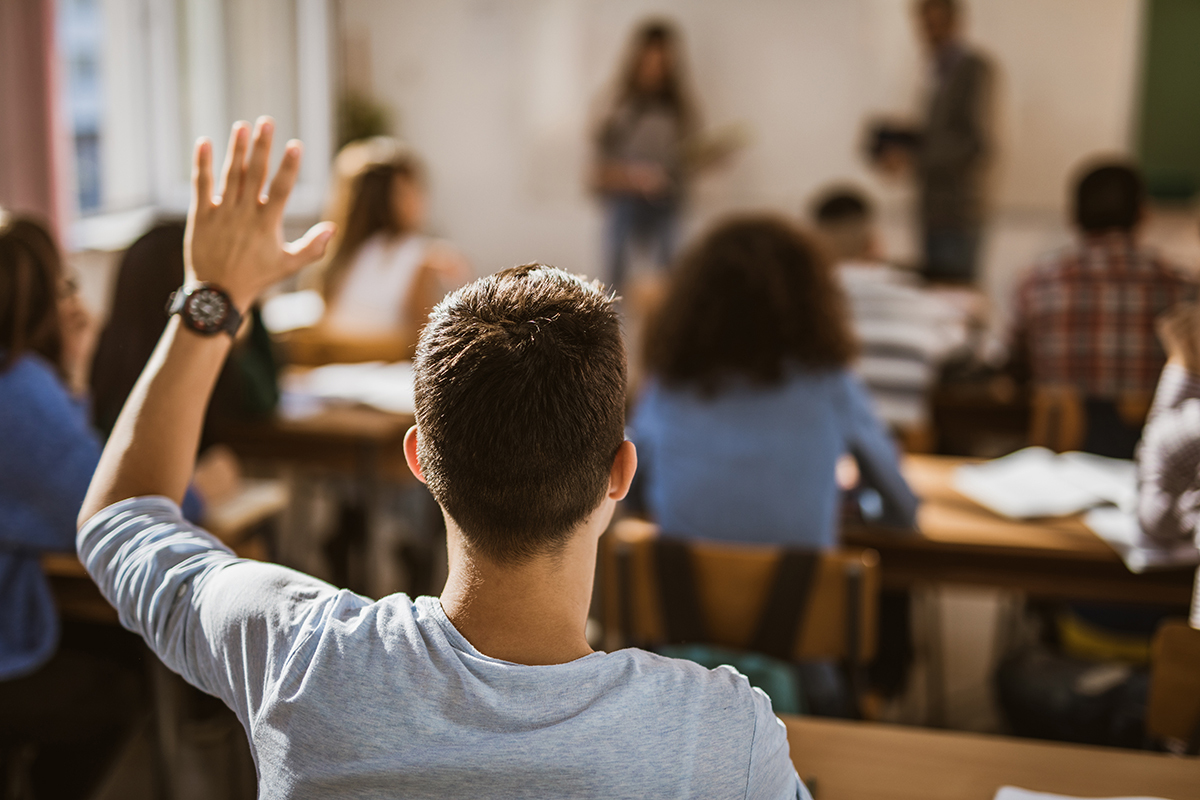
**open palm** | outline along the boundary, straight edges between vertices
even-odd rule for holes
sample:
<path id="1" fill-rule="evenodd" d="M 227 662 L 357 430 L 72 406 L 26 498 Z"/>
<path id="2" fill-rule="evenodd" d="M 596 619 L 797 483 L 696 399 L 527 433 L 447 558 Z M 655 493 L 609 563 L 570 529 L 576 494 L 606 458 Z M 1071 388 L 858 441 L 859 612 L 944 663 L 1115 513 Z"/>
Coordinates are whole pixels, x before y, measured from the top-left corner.
<path id="1" fill-rule="evenodd" d="M 265 197 L 262 193 L 266 184 L 274 124 L 269 117 L 260 117 L 252 134 L 246 122 L 234 123 L 219 186 L 214 196 L 211 142 L 204 138 L 196 144 L 192 176 L 193 194 L 189 210 L 185 243 L 185 268 L 187 281 L 212 283 L 225 290 L 243 312 L 266 288 L 322 257 L 334 229 L 332 223 L 315 224 L 299 241 L 285 242 L 282 228 L 284 207 L 299 173 L 302 147 L 299 141 L 288 142 L 280 165 Z"/>

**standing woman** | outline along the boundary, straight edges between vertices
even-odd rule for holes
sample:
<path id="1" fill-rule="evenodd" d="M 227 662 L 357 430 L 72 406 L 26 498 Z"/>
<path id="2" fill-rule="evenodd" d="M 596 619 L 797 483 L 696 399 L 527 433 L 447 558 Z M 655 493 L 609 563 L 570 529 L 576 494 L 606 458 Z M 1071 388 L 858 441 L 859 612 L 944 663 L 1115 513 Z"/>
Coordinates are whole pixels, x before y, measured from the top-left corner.
<path id="1" fill-rule="evenodd" d="M 659 267 L 664 269 L 673 259 L 678 215 L 685 195 L 688 175 L 684 144 L 699 130 L 698 112 L 685 81 L 680 36 L 670 23 L 657 20 L 643 23 L 634 34 L 625 66 L 617 81 L 614 97 L 605 109 L 595 133 L 596 156 L 592 184 L 606 204 L 606 281 L 620 289 L 626 278 L 630 245 L 635 243 L 647 249 Z"/>
<path id="2" fill-rule="evenodd" d="M 338 167 L 352 162 L 348 193 L 335 201 L 334 215 L 339 234 L 321 282 L 327 310 L 322 325 L 323 333 L 334 339 L 399 343 L 408 352 L 415 348 L 417 335 L 433 306 L 449 291 L 467 282 L 472 274 L 463 256 L 447 243 L 425 235 L 426 203 L 425 170 L 414 152 L 394 139 L 379 137 L 348 145 L 338 156 Z"/>

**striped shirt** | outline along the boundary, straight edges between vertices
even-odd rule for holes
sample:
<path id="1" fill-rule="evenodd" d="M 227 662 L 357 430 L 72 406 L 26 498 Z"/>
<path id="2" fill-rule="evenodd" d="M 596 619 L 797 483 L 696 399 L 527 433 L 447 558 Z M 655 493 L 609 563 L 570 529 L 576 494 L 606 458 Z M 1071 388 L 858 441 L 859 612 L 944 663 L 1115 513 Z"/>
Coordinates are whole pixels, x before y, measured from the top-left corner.
<path id="1" fill-rule="evenodd" d="M 1176 304 L 1195 297 L 1196 280 L 1177 271 L 1150 251 L 1138 247 L 1131 235 L 1119 233 L 1088 236 L 1079 243 L 1043 258 L 1019 286 L 1016 301 L 1016 345 L 1026 348 L 1034 382 L 1039 385 L 1072 386 L 1086 398 L 1115 400 L 1126 395 L 1150 396 L 1166 358 L 1155 334 L 1155 317 Z"/>

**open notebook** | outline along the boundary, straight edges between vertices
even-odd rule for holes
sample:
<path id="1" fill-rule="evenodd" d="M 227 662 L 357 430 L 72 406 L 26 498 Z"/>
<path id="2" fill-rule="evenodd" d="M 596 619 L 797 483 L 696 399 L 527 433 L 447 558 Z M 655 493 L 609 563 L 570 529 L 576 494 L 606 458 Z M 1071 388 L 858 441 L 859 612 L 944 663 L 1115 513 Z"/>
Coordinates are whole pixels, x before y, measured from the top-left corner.
<path id="1" fill-rule="evenodd" d="M 1082 800 L 1084 799 L 1070 796 L 1037 792 L 1007 786 L 1000 788 L 993 800 Z M 1098 798 L 1095 800 L 1164 800 L 1161 798 L 1137 797 Z"/>
<path id="2" fill-rule="evenodd" d="M 1066 516 L 1088 511 L 1083 521 L 1089 528 L 1112 546 L 1134 573 L 1150 569 L 1200 564 L 1200 551 L 1191 541 L 1165 546 L 1146 537 L 1136 519 L 1137 484 L 1135 462 L 1076 452 L 1056 454 L 1046 448 L 1031 447 L 989 462 L 958 467 L 952 482 L 957 491 L 1001 516 L 1019 520 Z"/>

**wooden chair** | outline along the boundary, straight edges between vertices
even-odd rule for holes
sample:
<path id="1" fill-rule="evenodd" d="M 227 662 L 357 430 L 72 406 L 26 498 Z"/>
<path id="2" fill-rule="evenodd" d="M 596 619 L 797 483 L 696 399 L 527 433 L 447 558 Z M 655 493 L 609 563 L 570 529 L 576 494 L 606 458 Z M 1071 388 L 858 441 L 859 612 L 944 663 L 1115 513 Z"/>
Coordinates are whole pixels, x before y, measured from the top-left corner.
<path id="1" fill-rule="evenodd" d="M 1078 450 L 1083 444 L 1087 428 L 1086 413 L 1082 398 L 1076 388 L 1067 386 L 1038 386 L 1033 390 L 1029 439 L 1030 445 L 1046 447 L 1056 452 Z"/>
<path id="2" fill-rule="evenodd" d="M 641 520 L 627 519 L 619 522 L 604 536 L 602 594 L 610 650 L 623 645 L 650 647 L 668 643 L 697 642 L 737 649 L 750 649 L 790 661 L 835 660 L 847 663 L 853 684 L 862 665 L 875 655 L 877 602 L 880 582 L 877 554 L 872 550 L 801 551 L 773 546 L 678 540 L 659 536 L 657 526 Z M 782 572 L 789 580 L 775 580 Z"/>
<path id="3" fill-rule="evenodd" d="M 1146 730 L 1149 735 L 1162 739 L 1180 740 L 1186 743 L 1186 752 L 1193 755 L 1200 752 L 1200 630 L 1191 627 L 1183 620 L 1170 620 L 1161 625 L 1153 641 L 1151 653 L 1151 678 L 1146 716 Z"/>
<path id="4" fill-rule="evenodd" d="M 1081 449 L 1088 435 L 1089 425 L 1087 406 L 1079 392 L 1073 386 L 1036 386 L 1032 396 L 1029 444 L 1046 447 L 1057 452 L 1063 452 Z M 1132 428 L 1139 428 L 1144 424 L 1150 408 L 1152 397 L 1141 393 L 1124 393 L 1115 403 L 1117 415 L 1122 422 Z"/>

